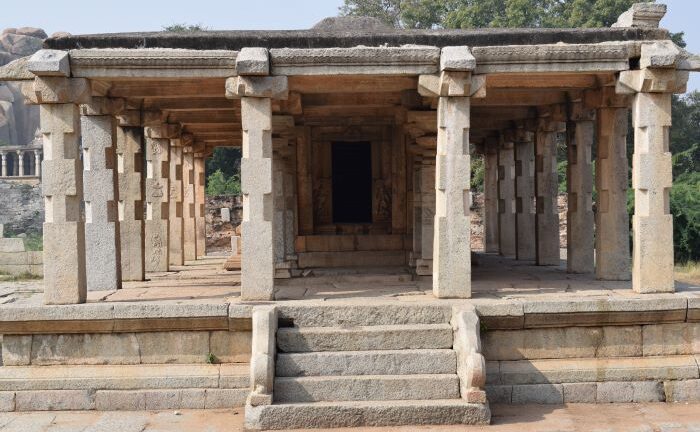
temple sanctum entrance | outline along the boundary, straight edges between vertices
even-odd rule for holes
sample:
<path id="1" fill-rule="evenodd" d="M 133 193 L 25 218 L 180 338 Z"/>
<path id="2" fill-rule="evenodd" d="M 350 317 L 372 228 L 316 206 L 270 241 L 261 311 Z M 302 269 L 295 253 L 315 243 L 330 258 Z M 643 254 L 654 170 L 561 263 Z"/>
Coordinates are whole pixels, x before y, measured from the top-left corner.
<path id="1" fill-rule="evenodd" d="M 372 222 L 372 173 L 371 146 L 369 142 L 333 142 L 332 147 L 332 173 L 333 223 L 367 224 Z"/>

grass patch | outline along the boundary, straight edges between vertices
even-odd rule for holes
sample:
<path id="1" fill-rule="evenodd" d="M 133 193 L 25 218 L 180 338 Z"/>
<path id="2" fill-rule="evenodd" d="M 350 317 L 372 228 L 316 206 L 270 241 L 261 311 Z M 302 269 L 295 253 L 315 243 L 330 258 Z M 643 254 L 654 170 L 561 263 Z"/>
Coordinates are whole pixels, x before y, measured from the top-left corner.
<path id="1" fill-rule="evenodd" d="M 42 234 L 38 233 L 32 233 L 27 235 L 24 239 L 25 249 L 27 251 L 43 251 L 43 238 Z"/>
<path id="2" fill-rule="evenodd" d="M 8 273 L 0 271 L 0 282 L 19 282 L 24 281 L 37 280 L 42 279 L 42 277 L 27 272 L 16 275 L 12 275 Z"/>
<path id="3" fill-rule="evenodd" d="M 682 281 L 696 284 L 700 284 L 700 262 L 693 261 L 689 261 L 684 263 L 680 263 L 675 266 L 675 270 L 676 278 Z"/>

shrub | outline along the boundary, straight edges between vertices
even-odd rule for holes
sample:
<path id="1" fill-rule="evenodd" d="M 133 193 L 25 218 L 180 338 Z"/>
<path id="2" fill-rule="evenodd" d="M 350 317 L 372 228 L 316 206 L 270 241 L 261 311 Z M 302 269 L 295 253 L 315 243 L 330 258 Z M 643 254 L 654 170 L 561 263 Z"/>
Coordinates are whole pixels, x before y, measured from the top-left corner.
<path id="1" fill-rule="evenodd" d="M 211 196 L 228 195 L 240 195 L 241 193 L 240 174 L 235 174 L 227 178 L 221 170 L 217 170 L 207 178 L 206 194 Z"/>

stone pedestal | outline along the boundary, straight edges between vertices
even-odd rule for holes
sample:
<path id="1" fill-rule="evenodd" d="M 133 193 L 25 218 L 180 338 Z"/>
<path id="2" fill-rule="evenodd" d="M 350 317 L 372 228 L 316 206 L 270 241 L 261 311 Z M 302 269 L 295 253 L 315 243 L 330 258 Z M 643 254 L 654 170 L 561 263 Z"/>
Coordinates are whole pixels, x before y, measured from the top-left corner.
<path id="1" fill-rule="evenodd" d="M 183 149 L 181 145 L 181 139 L 170 139 L 169 180 L 170 189 L 169 204 L 169 261 L 170 265 L 181 266 L 184 264 L 183 241 L 183 173 L 182 169 Z"/>
<path id="2" fill-rule="evenodd" d="M 142 151 L 143 139 L 143 128 L 129 123 L 125 117 L 119 117 L 120 125 L 117 129 L 117 152 L 118 192 L 118 211 L 121 259 L 122 281 L 143 281 L 145 277 L 145 228 L 143 216 L 145 187 L 143 167 L 143 155 Z"/>
<path id="3" fill-rule="evenodd" d="M 536 260 L 535 215 L 535 170 L 533 133 L 518 129 L 515 145 L 515 179 L 516 211 L 515 217 L 516 241 L 516 259 L 521 260 Z"/>
<path id="4" fill-rule="evenodd" d="M 572 108 L 573 113 L 570 120 L 567 124 L 567 186 L 568 198 L 567 221 L 567 272 L 572 273 L 590 273 L 594 271 L 594 216 L 592 206 L 592 188 L 593 184 L 591 152 L 594 138 L 594 126 L 595 110 L 583 110 L 578 104 L 578 108 Z"/>
<path id="5" fill-rule="evenodd" d="M 485 169 L 484 178 L 484 214 L 483 218 L 484 228 L 484 242 L 485 252 L 490 253 L 499 253 L 498 208 L 498 142 L 489 142 L 488 139 L 485 147 L 484 160 Z"/>
<path id="6" fill-rule="evenodd" d="M 192 152 L 184 152 L 182 160 L 182 165 L 183 207 L 182 215 L 183 221 L 183 255 L 185 261 L 194 261 L 196 258 L 196 239 L 195 216 L 195 196 L 194 173 L 194 157 Z"/>
<path id="7" fill-rule="evenodd" d="M 83 166 L 79 155 L 80 137 L 79 107 L 71 103 L 58 103 L 54 104 L 42 104 L 40 108 L 41 130 L 43 137 L 45 159 L 42 168 L 44 175 L 42 186 L 45 199 L 45 222 L 43 226 L 44 276 L 44 303 L 49 304 L 72 304 L 85 302 L 87 292 L 85 258 L 85 237 L 84 224 L 81 218 L 80 204 L 82 199 L 82 184 Z"/>
<path id="8" fill-rule="evenodd" d="M 548 120 L 541 120 L 536 136 L 535 153 L 536 170 L 535 174 L 536 190 L 536 265 L 559 265 L 560 261 L 559 228 L 559 220 L 557 200 L 558 192 L 557 160 L 556 153 L 556 132 L 562 129 L 562 123 Z"/>
<path id="9" fill-rule="evenodd" d="M 122 284 L 120 239 L 117 207 L 118 189 L 116 163 L 116 119 L 111 115 L 92 115 L 100 112 L 89 105 L 82 106 L 83 114 L 81 122 L 84 172 L 84 198 L 85 220 L 86 254 L 89 258 L 86 262 L 87 282 L 87 290 L 113 290 L 120 289 Z"/>
<path id="10" fill-rule="evenodd" d="M 499 243 L 499 251 L 501 255 L 513 257 L 516 255 L 515 191 L 515 174 L 514 145 L 512 141 L 505 141 L 502 136 L 498 154 L 498 221 Z"/>
<path id="11" fill-rule="evenodd" d="M 470 201 L 469 195 L 471 167 L 469 149 L 470 101 L 469 96 L 441 96 L 438 103 L 438 128 L 435 185 L 436 193 L 433 262 L 433 294 L 439 298 L 471 298 Z"/>
<path id="12" fill-rule="evenodd" d="M 420 169 L 421 195 L 421 257 L 417 261 L 416 274 L 424 276 L 430 276 L 433 272 L 434 221 L 435 219 L 435 157 L 423 157 L 422 164 Z"/>
<path id="13" fill-rule="evenodd" d="M 201 257 L 206 255 L 206 224 L 205 217 L 206 205 L 205 180 L 206 182 L 205 165 L 205 160 L 204 156 L 199 156 L 195 154 L 194 164 L 195 190 L 195 216 L 196 238 L 196 256 Z"/>
<path id="14" fill-rule="evenodd" d="M 168 218 L 169 202 L 169 150 L 170 146 L 169 139 L 157 138 L 146 138 L 146 219 L 145 223 L 146 245 L 146 272 L 164 272 L 169 270 L 169 248 L 168 244 L 169 224 Z"/>
<path id="15" fill-rule="evenodd" d="M 596 173 L 595 179 L 597 192 L 596 233 L 595 238 L 596 278 L 606 280 L 631 280 L 630 269 L 629 215 L 627 210 L 628 166 L 627 152 L 628 108 L 611 108 L 602 108 L 597 111 L 597 140 Z"/>

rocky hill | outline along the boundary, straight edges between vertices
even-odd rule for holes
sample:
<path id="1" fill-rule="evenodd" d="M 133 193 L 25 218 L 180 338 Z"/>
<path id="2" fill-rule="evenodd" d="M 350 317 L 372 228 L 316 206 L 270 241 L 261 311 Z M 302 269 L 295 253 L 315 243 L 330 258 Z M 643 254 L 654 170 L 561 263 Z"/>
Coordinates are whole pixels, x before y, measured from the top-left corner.
<path id="1" fill-rule="evenodd" d="M 19 83 L 9 82 L 0 82 L 0 145 L 22 146 L 28 144 L 34 139 L 39 123 L 39 115 L 37 107 L 24 104 Z M 20 28 L 10 28 L 3 30 L 0 34 L 0 66 L 22 57 L 29 56 L 40 49 L 47 35 L 42 29 L 27 27 Z"/>

